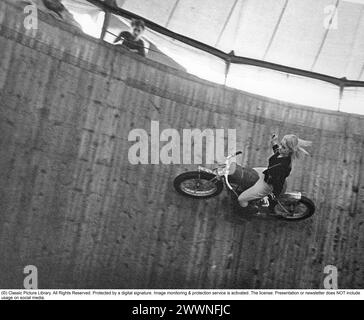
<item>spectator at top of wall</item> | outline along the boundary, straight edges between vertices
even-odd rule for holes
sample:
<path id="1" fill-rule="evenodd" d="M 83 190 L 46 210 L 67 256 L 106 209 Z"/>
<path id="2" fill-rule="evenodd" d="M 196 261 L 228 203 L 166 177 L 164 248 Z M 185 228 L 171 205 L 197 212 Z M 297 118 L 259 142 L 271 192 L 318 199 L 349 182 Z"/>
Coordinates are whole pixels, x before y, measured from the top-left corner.
<path id="1" fill-rule="evenodd" d="M 122 41 L 121 46 L 125 47 L 129 50 L 135 52 L 144 57 L 146 56 L 145 46 L 144 42 L 141 38 L 142 35 L 145 29 L 145 25 L 143 20 L 132 20 L 131 27 L 131 32 L 127 31 L 122 31 L 119 35 L 114 41 L 114 43 L 118 43 L 118 42 Z"/>

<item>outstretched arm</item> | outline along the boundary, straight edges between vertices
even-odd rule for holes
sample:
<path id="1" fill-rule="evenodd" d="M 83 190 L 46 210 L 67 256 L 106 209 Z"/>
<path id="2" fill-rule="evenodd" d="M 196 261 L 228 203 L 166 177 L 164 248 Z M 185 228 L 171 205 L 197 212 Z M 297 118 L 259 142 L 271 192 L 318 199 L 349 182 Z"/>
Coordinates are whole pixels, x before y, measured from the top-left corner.
<path id="1" fill-rule="evenodd" d="M 271 140 L 271 147 L 273 148 L 273 152 L 276 152 L 278 149 L 278 136 L 275 134 L 273 134 Z"/>
<path id="2" fill-rule="evenodd" d="M 113 43 L 116 43 L 123 39 L 124 39 L 125 32 L 121 32 L 119 35 L 119 36 L 116 37 Z"/>

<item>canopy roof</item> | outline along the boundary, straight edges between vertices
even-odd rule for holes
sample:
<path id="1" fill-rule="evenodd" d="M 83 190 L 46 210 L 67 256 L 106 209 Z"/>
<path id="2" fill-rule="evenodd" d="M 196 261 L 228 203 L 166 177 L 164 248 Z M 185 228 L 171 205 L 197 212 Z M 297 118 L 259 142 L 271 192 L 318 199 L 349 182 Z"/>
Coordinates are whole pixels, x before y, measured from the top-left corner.
<path id="1" fill-rule="evenodd" d="M 118 7 L 140 16 L 174 32 L 196 40 L 227 53 L 233 50 L 235 55 L 269 62 L 323 74 L 338 78 L 346 78 L 351 80 L 364 81 L 364 0 L 144 0 L 116 0 Z M 339 102 L 340 89 L 336 86 L 316 80 L 251 66 L 231 64 L 228 79 L 225 79 L 225 61 L 162 35 L 152 30 L 147 30 L 145 37 L 167 55 L 171 57 L 190 72 L 204 78 L 243 90 L 287 101 L 331 109 L 338 109 L 349 112 L 364 113 L 364 88 L 346 88 L 342 94 Z M 85 3 L 87 0 L 63 0 L 64 3 Z"/>
<path id="2" fill-rule="evenodd" d="M 364 0 L 233 0 L 117 0 L 118 6 L 144 17 L 171 30 L 202 42 L 226 52 L 234 51 L 236 55 L 254 58 L 338 77 L 346 77 L 353 80 L 364 80 Z"/>

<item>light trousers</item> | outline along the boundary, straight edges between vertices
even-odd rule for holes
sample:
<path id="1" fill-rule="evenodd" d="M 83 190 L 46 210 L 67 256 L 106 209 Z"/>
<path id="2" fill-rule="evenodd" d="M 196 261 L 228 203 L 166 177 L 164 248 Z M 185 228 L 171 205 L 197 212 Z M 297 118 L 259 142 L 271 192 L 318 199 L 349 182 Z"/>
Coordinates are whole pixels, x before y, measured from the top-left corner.
<path id="1" fill-rule="evenodd" d="M 258 168 L 253 168 L 258 174 L 259 175 L 259 179 L 253 186 L 246 190 L 239 196 L 238 200 L 241 206 L 244 207 L 248 206 L 248 202 L 257 199 L 265 198 L 264 197 L 269 195 L 273 190 L 272 186 L 271 186 L 264 181 L 265 175 L 264 177 L 263 171 L 267 169 L 265 168 L 260 167 Z"/>

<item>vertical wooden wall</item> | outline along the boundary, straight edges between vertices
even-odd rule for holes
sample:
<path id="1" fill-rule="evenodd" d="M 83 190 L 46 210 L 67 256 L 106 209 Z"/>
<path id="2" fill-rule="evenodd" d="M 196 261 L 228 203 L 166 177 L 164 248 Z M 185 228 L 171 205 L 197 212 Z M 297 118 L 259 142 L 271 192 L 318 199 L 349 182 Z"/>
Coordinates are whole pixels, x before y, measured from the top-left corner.
<path id="1" fill-rule="evenodd" d="M 339 268 L 339 288 L 364 288 L 363 250 L 364 246 L 363 206 L 364 190 L 363 166 L 364 118 L 359 116 L 325 111 L 288 104 L 221 87 L 124 52 L 90 38 L 40 13 L 39 30 L 30 32 L 24 29 L 22 8 L 11 1 L 0 1 L 0 287 L 22 288 L 23 282 L 23 267 L 30 264 L 39 267 L 39 288 L 323 288 L 324 266 L 331 264 Z M 151 120 L 159 121 L 162 129 L 214 128 L 237 129 L 239 149 L 244 151 L 243 163 L 253 166 L 264 166 L 269 153 L 268 139 L 273 131 L 279 134 L 295 133 L 314 142 L 311 157 L 297 163 L 288 184 L 290 188 L 304 191 L 315 201 L 318 211 L 312 219 L 298 223 L 290 223 L 247 217 L 237 217 L 226 194 L 208 201 L 196 201 L 183 198 L 174 192 L 171 182 L 177 174 L 195 167 L 186 165 L 130 165 L 128 159 L 128 134 L 134 128 L 144 128 L 149 132 Z"/>

